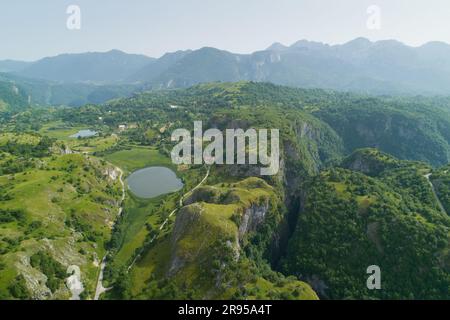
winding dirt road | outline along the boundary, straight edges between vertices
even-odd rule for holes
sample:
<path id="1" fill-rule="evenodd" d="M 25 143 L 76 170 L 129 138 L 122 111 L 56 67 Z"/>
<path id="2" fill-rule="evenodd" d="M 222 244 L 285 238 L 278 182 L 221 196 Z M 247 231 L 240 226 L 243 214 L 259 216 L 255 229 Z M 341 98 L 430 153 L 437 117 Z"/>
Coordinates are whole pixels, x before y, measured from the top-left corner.
<path id="1" fill-rule="evenodd" d="M 442 212 L 446 214 L 448 214 L 447 213 L 443 205 L 438 196 L 434 186 L 432 182 L 431 181 L 430 177 L 432 176 L 432 173 L 430 173 L 424 176 L 428 181 L 432 189 L 432 191 Z"/>

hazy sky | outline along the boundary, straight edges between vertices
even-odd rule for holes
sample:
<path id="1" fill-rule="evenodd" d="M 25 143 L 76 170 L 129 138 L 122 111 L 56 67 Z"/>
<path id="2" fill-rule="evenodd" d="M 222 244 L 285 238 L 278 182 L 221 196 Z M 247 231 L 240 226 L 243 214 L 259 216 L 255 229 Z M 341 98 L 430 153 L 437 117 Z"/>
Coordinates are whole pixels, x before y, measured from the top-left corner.
<path id="1" fill-rule="evenodd" d="M 2 0 L 0 4 L 0 59 L 14 59 L 31 60 L 67 52 L 106 51 L 114 48 L 133 53 L 142 53 L 156 58 L 167 52 L 182 49 L 195 49 L 205 46 L 211 46 L 239 53 L 247 53 L 262 49 L 277 41 L 288 45 L 300 39 L 305 39 L 331 43 L 342 43 L 362 35 L 372 40 L 387 39 L 396 39 L 411 45 L 420 45 L 428 41 L 437 40 L 450 43 L 450 0 L 444 0 L 37 0 Z M 68 15 L 65 11 L 69 5 L 78 5 L 81 10 L 81 30 L 69 30 L 66 26 Z M 367 29 L 367 8 L 371 5 L 377 5 L 381 10 L 381 30 Z"/>

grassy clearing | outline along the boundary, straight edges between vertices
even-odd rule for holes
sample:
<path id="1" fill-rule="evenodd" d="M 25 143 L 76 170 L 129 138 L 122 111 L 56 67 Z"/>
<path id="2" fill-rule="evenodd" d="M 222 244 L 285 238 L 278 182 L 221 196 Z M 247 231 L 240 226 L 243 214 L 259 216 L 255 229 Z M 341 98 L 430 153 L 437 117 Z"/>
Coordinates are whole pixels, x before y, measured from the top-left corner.
<path id="1" fill-rule="evenodd" d="M 0 133 L 0 146 L 4 146 L 6 143 L 11 142 L 16 144 L 36 146 L 41 140 L 39 136 L 31 134 L 22 134 L 18 135 L 14 133 Z"/>
<path id="2" fill-rule="evenodd" d="M 70 126 L 61 121 L 56 121 L 54 122 L 50 122 L 43 125 L 39 132 L 41 135 L 45 135 L 51 138 L 55 138 L 55 139 L 64 141 L 77 140 L 69 137 L 81 130 L 86 129 L 86 126 Z"/>
<path id="3" fill-rule="evenodd" d="M 155 226 L 158 219 L 157 215 L 153 214 L 158 203 L 162 199 L 158 198 L 147 200 L 142 200 L 130 195 L 125 204 L 125 215 L 122 223 L 123 233 L 122 245 L 115 258 L 115 262 L 121 265 L 125 265 L 133 255 L 136 249 L 140 247 L 144 241 L 148 233 L 147 229 L 144 225 L 150 220 L 154 221 Z"/>
<path id="4" fill-rule="evenodd" d="M 101 152 L 106 150 L 114 146 L 120 139 L 115 135 L 112 135 L 104 137 L 95 137 L 79 139 L 74 138 L 65 143 L 73 150 L 78 151 L 84 153 L 88 153 Z"/>
<path id="5" fill-rule="evenodd" d="M 138 147 L 134 147 L 128 150 L 123 150 L 106 155 L 105 159 L 117 166 L 121 168 L 128 174 L 136 170 L 151 166 L 166 166 L 175 169 L 170 159 L 160 153 L 157 149 L 151 148 Z"/>
<path id="6" fill-rule="evenodd" d="M 131 275 L 132 283 L 133 283 L 132 290 L 132 294 L 135 296 L 139 294 L 145 288 L 146 282 L 153 274 L 157 277 L 163 277 L 166 270 L 165 268 L 169 262 L 171 255 L 171 246 L 170 239 L 166 238 L 165 240 L 160 242 L 156 244 L 154 248 L 144 255 L 142 259 L 140 259 L 132 269 Z"/>

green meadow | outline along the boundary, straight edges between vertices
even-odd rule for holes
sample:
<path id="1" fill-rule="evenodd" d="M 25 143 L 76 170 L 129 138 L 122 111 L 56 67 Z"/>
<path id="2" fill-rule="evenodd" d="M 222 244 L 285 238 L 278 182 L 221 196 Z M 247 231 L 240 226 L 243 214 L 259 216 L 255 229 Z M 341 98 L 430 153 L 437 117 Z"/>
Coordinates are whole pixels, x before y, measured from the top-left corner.
<path id="1" fill-rule="evenodd" d="M 123 150 L 112 153 L 105 156 L 105 159 L 124 170 L 124 172 L 129 174 L 136 170 L 151 166 L 165 166 L 174 169 L 170 159 L 160 153 L 157 148 L 135 147 L 131 147 L 127 150 Z"/>
<path id="2" fill-rule="evenodd" d="M 86 126 L 71 126 L 61 121 L 53 121 L 55 122 L 50 122 L 43 125 L 39 131 L 40 134 L 45 135 L 51 138 L 55 138 L 55 139 L 64 141 L 73 140 L 70 136 L 76 133 L 81 130 L 86 129 Z"/>
<path id="3" fill-rule="evenodd" d="M 114 257 L 114 262 L 120 265 L 124 265 L 129 262 L 137 249 L 141 247 L 148 236 L 149 232 L 149 226 L 156 230 L 164 220 L 164 212 L 170 212 L 175 207 L 178 197 L 178 193 L 170 195 L 165 195 L 151 199 L 143 199 L 136 196 L 127 188 L 127 197 L 125 201 L 123 216 L 119 223 L 119 231 L 120 244 Z M 152 166 L 163 166 L 175 169 L 170 160 L 154 148 L 136 147 L 119 151 L 106 155 L 105 159 L 111 163 L 121 168 L 127 175 L 139 169 Z"/>

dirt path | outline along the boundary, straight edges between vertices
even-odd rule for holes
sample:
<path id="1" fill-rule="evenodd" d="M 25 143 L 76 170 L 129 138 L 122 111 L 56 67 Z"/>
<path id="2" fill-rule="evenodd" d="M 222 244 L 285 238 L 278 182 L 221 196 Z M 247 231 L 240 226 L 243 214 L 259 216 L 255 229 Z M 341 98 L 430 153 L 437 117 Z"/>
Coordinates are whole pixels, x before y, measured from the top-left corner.
<path id="1" fill-rule="evenodd" d="M 447 214 L 447 213 L 443 205 L 438 196 L 434 186 L 432 182 L 431 181 L 430 177 L 432 176 L 432 173 L 430 173 L 424 176 L 428 181 L 431 187 L 436 200 L 440 208 L 443 213 Z"/>
<path id="2" fill-rule="evenodd" d="M 109 290 L 111 288 L 105 288 L 103 285 L 104 267 L 105 269 L 106 263 L 106 254 L 102 261 L 100 267 L 100 271 L 99 276 L 97 282 L 96 292 L 95 293 L 94 300 L 99 300 L 100 295 Z"/>
<path id="3" fill-rule="evenodd" d="M 180 198 L 179 207 L 181 208 L 183 206 L 183 202 L 184 198 L 185 198 L 191 194 L 202 185 L 206 181 L 209 176 L 211 167 L 209 165 L 207 171 L 207 172 L 205 176 L 201 182 L 196 186 L 188 192 L 185 194 Z"/>

